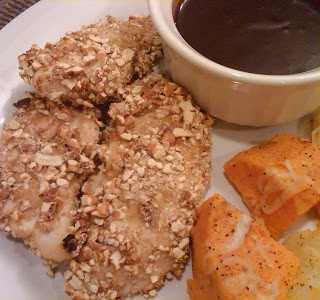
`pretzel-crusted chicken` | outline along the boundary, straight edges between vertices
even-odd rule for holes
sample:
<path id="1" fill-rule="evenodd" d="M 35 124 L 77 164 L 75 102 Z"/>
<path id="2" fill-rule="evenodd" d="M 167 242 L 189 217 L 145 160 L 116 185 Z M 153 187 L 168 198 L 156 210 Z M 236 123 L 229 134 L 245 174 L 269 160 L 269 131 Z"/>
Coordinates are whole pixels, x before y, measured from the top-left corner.
<path id="1" fill-rule="evenodd" d="M 20 109 L 14 115 L 13 119 L 4 128 L 0 134 L 0 229 L 9 232 L 15 237 L 23 239 L 24 243 L 30 246 L 31 250 L 44 259 L 52 263 L 70 258 L 78 252 L 81 239 L 80 235 L 76 241 L 74 231 L 78 224 L 74 223 L 77 205 L 76 200 L 82 184 L 86 177 L 93 172 L 94 164 L 90 156 L 95 153 L 100 136 L 99 123 L 96 110 L 90 110 L 84 111 L 47 101 L 29 93 L 15 105 Z"/>
<path id="2" fill-rule="evenodd" d="M 80 31 L 68 33 L 55 44 L 47 43 L 43 49 L 36 45 L 19 57 L 20 75 L 24 80 L 34 86 L 38 93 L 42 96 L 58 102 L 65 101 L 71 101 L 74 106 L 82 105 L 91 107 L 93 102 L 103 104 L 108 96 L 115 96 L 117 92 L 121 92 L 124 86 L 135 76 L 141 77 L 150 71 L 153 66 L 162 56 L 162 49 L 161 40 L 149 16 L 132 16 L 126 21 L 107 16 L 106 21 L 84 26 Z"/>
<path id="3" fill-rule="evenodd" d="M 82 189 L 83 194 L 78 212 L 87 240 L 78 257 L 71 261 L 70 268 L 65 275 L 67 283 L 67 292 L 74 299 L 121 299 L 136 294 L 154 297 L 166 278 L 172 278 L 172 274 L 180 276 L 184 268 L 189 251 L 189 235 L 195 219 L 195 211 L 203 196 L 210 177 L 210 155 L 212 118 L 201 112 L 191 101 L 191 96 L 181 87 L 164 79 L 160 74 L 154 73 L 136 82 L 124 89 L 122 102 L 112 104 L 109 113 L 112 119 L 105 142 L 98 151 L 102 162 L 99 173 L 91 176 Z"/>

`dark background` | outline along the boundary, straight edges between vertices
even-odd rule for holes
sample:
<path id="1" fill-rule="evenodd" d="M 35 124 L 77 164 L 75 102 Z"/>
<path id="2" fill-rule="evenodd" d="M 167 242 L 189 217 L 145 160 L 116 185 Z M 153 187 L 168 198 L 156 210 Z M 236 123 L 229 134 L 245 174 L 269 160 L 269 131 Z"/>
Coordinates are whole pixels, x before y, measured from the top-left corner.
<path id="1" fill-rule="evenodd" d="M 2 28 L 14 18 L 24 11 L 25 10 L 40 0 L 0 0 L 0 29 Z"/>

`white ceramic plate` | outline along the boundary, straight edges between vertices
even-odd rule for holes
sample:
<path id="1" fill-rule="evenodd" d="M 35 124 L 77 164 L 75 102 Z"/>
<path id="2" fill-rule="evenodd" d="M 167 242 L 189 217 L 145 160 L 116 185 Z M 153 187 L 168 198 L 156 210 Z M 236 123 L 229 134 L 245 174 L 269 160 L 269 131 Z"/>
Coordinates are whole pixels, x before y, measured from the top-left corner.
<path id="1" fill-rule="evenodd" d="M 93 23 L 109 14 L 123 19 L 134 14 L 148 14 L 147 0 L 43 0 L 19 16 L 0 31 L 0 127 L 9 120 L 14 109 L 12 105 L 23 93 L 23 91 L 32 89 L 19 78 L 17 57 L 35 43 L 43 47 L 46 41 L 55 41 L 67 31 L 76 30 L 86 23 Z M 64 283 L 62 271 L 57 273 L 54 280 L 46 275 L 46 268 L 37 257 L 27 251 L 22 242 L 13 239 L 4 233 L 0 233 L 0 300 L 58 300 L 69 299 L 64 293 Z M 214 144 L 212 152 L 212 182 L 206 196 L 216 192 L 220 193 L 239 208 L 246 211 L 239 196 L 228 182 L 223 173 L 223 164 L 236 153 L 280 133 L 292 133 L 307 137 L 310 137 L 310 117 L 307 116 L 295 122 L 279 126 L 264 128 L 253 128 L 237 126 L 217 121 L 213 129 L 213 136 Z M 189 299 L 186 290 L 186 279 L 191 277 L 191 268 L 189 264 L 182 279 L 169 282 L 161 290 L 156 298 L 158 300 L 184 300 Z M 312 226 L 311 215 L 302 218 L 290 229 L 293 231 Z M 140 296 L 134 299 L 145 299 Z"/>

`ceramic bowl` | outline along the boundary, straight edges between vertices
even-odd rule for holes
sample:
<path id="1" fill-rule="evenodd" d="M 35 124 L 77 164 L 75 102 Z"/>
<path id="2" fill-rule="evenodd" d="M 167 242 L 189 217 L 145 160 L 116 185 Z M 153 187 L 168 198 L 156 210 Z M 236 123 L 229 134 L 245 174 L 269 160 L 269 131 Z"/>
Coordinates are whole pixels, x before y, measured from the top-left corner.
<path id="1" fill-rule="evenodd" d="M 175 25 L 173 15 L 180 1 L 174 0 L 148 0 L 150 13 L 156 27 L 164 41 L 165 65 L 172 79 L 189 90 L 200 107 L 213 116 L 229 122 L 242 125 L 261 126 L 275 125 L 297 119 L 311 112 L 320 105 L 320 68 L 308 72 L 290 75 L 265 75 L 249 73 L 229 68 L 211 61 L 199 53 L 186 43 L 179 33 Z"/>

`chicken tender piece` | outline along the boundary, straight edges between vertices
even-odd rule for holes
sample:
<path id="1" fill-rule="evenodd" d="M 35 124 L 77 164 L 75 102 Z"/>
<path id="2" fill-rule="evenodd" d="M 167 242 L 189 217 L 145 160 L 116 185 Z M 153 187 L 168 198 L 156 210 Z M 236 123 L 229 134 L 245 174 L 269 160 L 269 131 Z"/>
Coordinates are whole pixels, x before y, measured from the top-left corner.
<path id="1" fill-rule="evenodd" d="M 172 273 L 179 277 L 184 268 L 189 251 L 189 240 L 190 232 L 195 220 L 195 210 L 200 203 L 210 178 L 211 118 L 199 110 L 191 101 L 191 96 L 181 87 L 164 79 L 160 74 L 154 73 L 126 88 L 124 101 L 112 104 L 109 113 L 112 120 L 105 143 L 99 151 L 102 163 L 99 174 L 91 176 L 82 189 L 83 194 L 78 212 L 82 217 L 81 223 L 87 222 L 87 241 L 77 258 L 71 261 L 70 268 L 65 275 L 67 283 L 67 292 L 74 299 L 123 299 L 136 293 L 154 297 L 166 278 L 172 278 Z"/>
<path id="2" fill-rule="evenodd" d="M 85 178 L 93 172 L 94 164 L 90 157 L 96 150 L 100 136 L 99 123 L 94 110 L 83 112 L 73 108 L 58 105 L 50 101 L 48 102 L 31 94 L 27 94 L 25 98 L 17 103 L 18 110 L 10 123 L 5 126 L 1 133 L 0 142 L 0 229 L 11 233 L 14 237 L 22 238 L 24 242 L 35 254 L 51 263 L 71 258 L 79 248 L 77 244 L 81 239 L 81 235 L 76 242 L 74 232 L 74 222 L 77 205 L 77 195 Z"/>
<path id="3" fill-rule="evenodd" d="M 80 31 L 68 33 L 55 44 L 48 43 L 43 49 L 36 45 L 19 57 L 20 70 L 20 76 L 34 87 L 40 95 L 58 102 L 65 101 L 71 101 L 74 106 L 83 105 L 92 107 L 92 102 L 99 103 L 104 103 L 108 96 L 114 96 L 118 93 L 123 92 L 123 87 L 135 76 L 141 77 L 150 71 L 154 65 L 162 56 L 162 49 L 161 40 L 149 16 L 130 17 L 127 21 L 118 20 L 108 15 L 105 22 L 84 26 Z"/>

